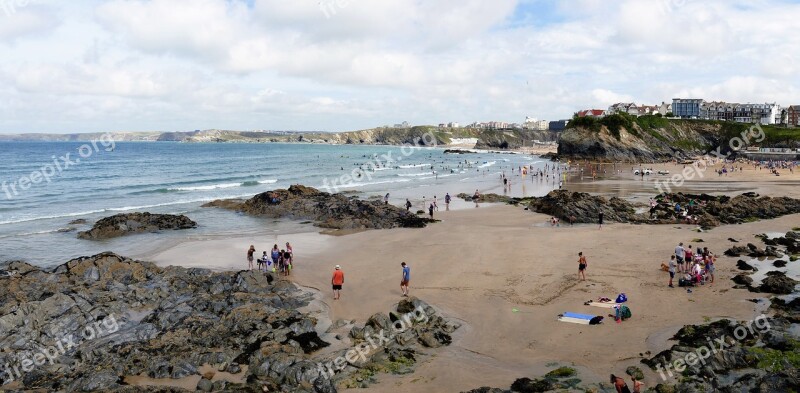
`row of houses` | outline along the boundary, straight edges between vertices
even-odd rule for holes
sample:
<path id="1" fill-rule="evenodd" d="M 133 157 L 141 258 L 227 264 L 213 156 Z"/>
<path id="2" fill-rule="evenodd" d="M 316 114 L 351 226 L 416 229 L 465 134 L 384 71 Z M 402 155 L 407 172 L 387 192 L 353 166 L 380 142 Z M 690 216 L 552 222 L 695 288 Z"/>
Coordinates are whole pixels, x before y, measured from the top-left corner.
<path id="1" fill-rule="evenodd" d="M 784 108 L 776 103 L 749 103 L 745 104 L 716 101 L 706 101 L 702 99 L 687 99 L 675 98 L 671 104 L 663 102 L 659 105 L 638 105 L 634 103 L 618 103 L 610 106 L 607 110 L 601 109 L 590 109 L 578 111 L 576 115 L 580 117 L 592 117 L 599 118 L 609 115 L 623 113 L 634 116 L 655 115 L 661 115 L 665 117 L 726 121 L 743 123 L 778 124 L 795 127 L 800 125 L 800 105 L 792 105 Z"/>
<path id="2" fill-rule="evenodd" d="M 800 105 L 791 105 L 787 107 L 782 107 L 776 103 L 733 103 L 717 101 L 706 101 L 702 99 L 690 99 L 674 98 L 673 103 L 673 115 L 677 118 L 728 121 L 742 123 L 758 123 L 763 125 L 772 124 L 785 125 L 793 127 L 800 126 Z"/>
<path id="3" fill-rule="evenodd" d="M 521 130 L 544 131 L 550 130 L 553 131 L 560 131 L 566 129 L 569 119 L 555 121 L 539 120 L 531 117 L 527 117 L 523 123 L 512 123 L 501 121 L 475 122 L 468 124 L 463 127 L 467 128 L 497 130 Z M 454 128 L 458 128 L 462 126 L 457 122 L 450 122 L 446 123 L 439 123 L 438 127 L 441 129 Z"/>

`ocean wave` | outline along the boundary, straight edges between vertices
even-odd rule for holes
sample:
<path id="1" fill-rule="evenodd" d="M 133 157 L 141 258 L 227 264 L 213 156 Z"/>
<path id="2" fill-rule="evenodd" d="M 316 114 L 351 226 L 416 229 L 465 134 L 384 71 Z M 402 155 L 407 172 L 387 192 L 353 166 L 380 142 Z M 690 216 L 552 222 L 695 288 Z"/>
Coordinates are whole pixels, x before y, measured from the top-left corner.
<path id="1" fill-rule="evenodd" d="M 431 166 L 428 164 L 416 164 L 412 165 L 403 165 L 399 166 L 399 168 L 406 169 L 422 167 Z"/>
<path id="2" fill-rule="evenodd" d="M 480 168 L 484 168 L 492 166 L 496 164 L 496 161 L 489 161 L 491 162 L 487 162 L 477 167 Z"/>
<path id="3" fill-rule="evenodd" d="M 223 184 L 219 184 L 202 186 L 184 187 L 167 188 L 167 191 L 205 191 L 210 190 L 231 188 L 243 186 L 244 183 L 225 183 Z"/>
<path id="4" fill-rule="evenodd" d="M 136 195 L 156 193 L 188 192 L 195 191 L 208 191 L 241 187 L 251 187 L 266 184 L 273 184 L 279 181 L 276 179 L 269 179 L 267 180 L 258 180 L 246 181 L 239 183 L 225 183 L 210 185 L 181 187 L 161 188 L 153 190 L 146 190 L 130 193 L 130 195 Z"/>
<path id="5" fill-rule="evenodd" d="M 81 212 L 67 213 L 56 215 L 34 217 L 24 218 L 13 220 L 0 221 L 0 225 L 14 224 L 17 223 L 28 222 L 42 220 L 59 218 L 63 218 L 80 216 L 99 213 L 105 211 L 105 209 L 100 209 L 96 210 L 86 211 Z"/>
<path id="6" fill-rule="evenodd" d="M 397 174 L 397 176 L 406 177 L 428 176 L 432 175 L 432 173 L 430 172 L 425 172 L 425 173 L 407 174 Z"/>
<path id="7" fill-rule="evenodd" d="M 86 211 L 43 216 L 23 218 L 11 220 L 0 221 L 0 225 L 5 225 L 44 220 L 63 218 L 91 215 L 106 212 L 118 212 L 145 209 L 193 203 L 207 202 L 219 199 L 234 199 L 239 198 L 252 197 L 254 194 L 240 194 L 238 195 L 217 196 L 186 200 L 181 200 L 155 204 L 136 206 L 129 206 L 109 208 Z"/>
<path id="8" fill-rule="evenodd" d="M 61 232 L 60 228 L 55 230 L 47 230 L 34 232 L 30 232 L 14 234 L 8 235 L 0 236 L 0 239 L 15 237 L 23 237 L 39 235 L 54 233 Z"/>
<path id="9" fill-rule="evenodd" d="M 408 182 L 412 179 L 397 179 L 399 180 L 383 181 L 374 182 L 360 183 L 361 182 L 356 183 L 352 183 L 343 185 L 338 185 L 334 188 L 355 188 L 367 186 L 372 185 L 386 184 L 395 183 L 399 183 Z M 326 187 L 322 186 L 318 189 L 323 189 Z"/>

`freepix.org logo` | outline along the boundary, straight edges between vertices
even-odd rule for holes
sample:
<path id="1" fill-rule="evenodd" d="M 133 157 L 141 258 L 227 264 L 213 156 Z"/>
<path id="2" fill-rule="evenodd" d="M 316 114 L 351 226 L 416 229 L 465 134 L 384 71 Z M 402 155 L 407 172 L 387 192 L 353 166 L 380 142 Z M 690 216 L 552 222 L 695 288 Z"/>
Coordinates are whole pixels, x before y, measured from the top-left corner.
<path id="1" fill-rule="evenodd" d="M 43 182 L 48 183 L 61 176 L 61 174 L 73 166 L 80 164 L 82 160 L 88 159 L 101 150 L 108 152 L 112 151 L 115 147 L 115 142 L 113 138 L 110 134 L 106 133 L 99 138 L 82 145 L 77 149 L 76 156 L 69 152 L 58 157 L 54 155 L 51 157 L 52 161 L 27 175 L 23 176 L 11 182 L 5 181 L 0 184 L 0 188 L 7 199 L 10 200 L 18 196 L 23 192 L 28 190 L 33 186 Z"/>

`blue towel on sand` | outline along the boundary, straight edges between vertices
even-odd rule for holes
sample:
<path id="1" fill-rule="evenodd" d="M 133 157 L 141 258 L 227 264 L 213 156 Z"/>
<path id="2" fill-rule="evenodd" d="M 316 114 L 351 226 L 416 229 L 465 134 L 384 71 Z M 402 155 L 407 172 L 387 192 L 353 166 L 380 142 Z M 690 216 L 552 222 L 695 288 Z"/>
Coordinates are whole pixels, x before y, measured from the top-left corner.
<path id="1" fill-rule="evenodd" d="M 590 320 L 595 317 L 594 315 L 590 315 L 574 313 L 570 312 L 566 312 L 562 315 L 565 317 L 569 317 L 573 318 Z"/>

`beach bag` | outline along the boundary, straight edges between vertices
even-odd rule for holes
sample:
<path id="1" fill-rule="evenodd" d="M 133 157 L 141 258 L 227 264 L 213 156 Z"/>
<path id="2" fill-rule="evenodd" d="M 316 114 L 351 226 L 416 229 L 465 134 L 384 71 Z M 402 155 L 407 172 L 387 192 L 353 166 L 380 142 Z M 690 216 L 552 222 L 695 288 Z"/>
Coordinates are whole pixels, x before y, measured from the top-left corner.
<path id="1" fill-rule="evenodd" d="M 620 293 L 617 298 L 616 301 L 616 303 L 624 303 L 628 300 L 625 294 L 624 293 Z"/>
<path id="2" fill-rule="evenodd" d="M 590 325 L 597 325 L 601 323 L 604 318 L 605 317 L 599 316 L 594 316 L 590 321 Z"/>
<path id="3" fill-rule="evenodd" d="M 693 286 L 691 280 L 688 280 L 684 278 L 680 278 L 678 283 L 679 285 L 679 287 L 689 287 Z"/>

